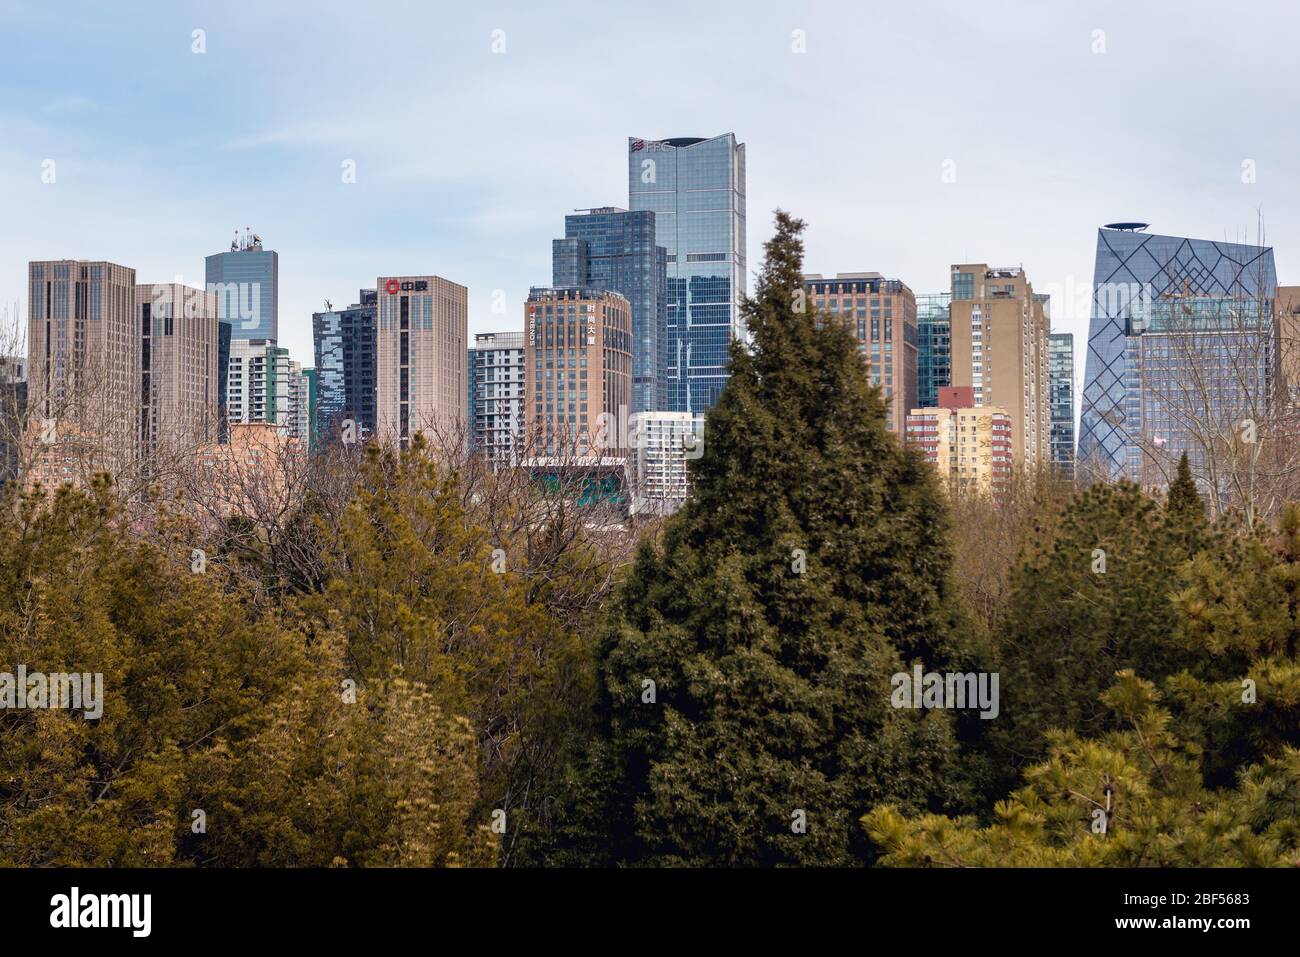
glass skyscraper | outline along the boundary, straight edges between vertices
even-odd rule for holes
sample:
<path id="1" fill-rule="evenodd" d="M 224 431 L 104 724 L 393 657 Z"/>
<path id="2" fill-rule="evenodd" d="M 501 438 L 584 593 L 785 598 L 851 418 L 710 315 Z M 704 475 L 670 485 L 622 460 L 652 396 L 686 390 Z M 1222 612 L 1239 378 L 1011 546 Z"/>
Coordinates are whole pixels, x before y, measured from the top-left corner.
<path id="1" fill-rule="evenodd" d="M 951 349 L 949 308 L 951 301 L 951 292 L 916 295 L 918 355 L 918 408 L 938 408 L 938 389 L 951 386 Z"/>
<path id="2" fill-rule="evenodd" d="M 1151 315 L 1155 303 L 1191 299 L 1271 302 L 1276 290 L 1276 275 L 1272 248 L 1253 245 L 1201 240 L 1145 233 L 1146 223 L 1120 223 L 1098 229 L 1093 294 L 1078 447 L 1078 466 L 1095 478 L 1127 477 L 1139 480 L 1144 444 L 1156 442 L 1156 437 L 1143 435 L 1137 384 L 1130 372 L 1130 350 L 1142 332 L 1143 314 Z"/>
<path id="3" fill-rule="evenodd" d="M 1127 475 L 1147 486 L 1164 486 L 1171 480 L 1183 452 L 1187 452 L 1192 469 L 1205 486 L 1230 497 L 1232 489 L 1208 467 L 1229 446 L 1245 421 L 1264 422 L 1273 398 L 1276 350 L 1272 297 L 1205 297 L 1193 295 L 1156 299 L 1134 306 L 1132 332 L 1127 341 L 1126 420 L 1139 426 L 1131 430 Z"/>
<path id="4" fill-rule="evenodd" d="M 355 423 L 355 440 L 361 442 L 376 429 L 376 315 L 377 291 L 362 289 L 359 294 L 359 302 L 346 309 L 312 314 L 317 397 L 313 430 L 317 436 L 339 436 L 342 421 L 351 420 Z"/>
<path id="5" fill-rule="evenodd" d="M 217 294 L 218 318 L 232 325 L 232 339 L 278 341 L 278 253 L 263 248 L 260 236 L 251 235 L 240 241 L 233 242 L 231 250 L 205 257 L 206 290 Z"/>
<path id="6" fill-rule="evenodd" d="M 633 344 L 633 413 L 663 409 L 669 401 L 667 371 L 668 346 L 666 328 L 667 250 L 656 242 L 656 214 L 648 210 L 629 211 L 612 207 L 599 207 L 565 217 L 565 238 L 553 240 L 553 288 L 609 289 L 623 294 L 632 304 Z"/>
<path id="7" fill-rule="evenodd" d="M 1075 458 L 1074 395 L 1075 389 L 1074 378 L 1073 333 L 1050 333 L 1048 337 L 1049 395 L 1051 430 L 1051 461 L 1054 468 L 1062 475 L 1073 479 Z"/>
<path id="8" fill-rule="evenodd" d="M 628 138 L 629 207 L 634 211 L 649 210 L 656 215 L 656 242 L 667 251 L 667 410 L 703 413 L 713 406 L 726 383 L 730 341 L 745 336 L 738 305 L 746 287 L 745 226 L 745 147 L 730 133 L 706 139 L 693 137 L 658 140 Z"/>

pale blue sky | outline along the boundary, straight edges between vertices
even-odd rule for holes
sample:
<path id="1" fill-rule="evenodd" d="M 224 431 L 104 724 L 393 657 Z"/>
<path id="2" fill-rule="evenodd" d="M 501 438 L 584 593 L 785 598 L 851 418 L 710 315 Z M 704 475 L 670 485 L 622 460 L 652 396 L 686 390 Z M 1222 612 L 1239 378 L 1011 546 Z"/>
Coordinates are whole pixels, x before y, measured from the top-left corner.
<path id="1" fill-rule="evenodd" d="M 470 287 L 470 332 L 518 328 L 527 287 L 550 279 L 550 242 L 572 208 L 626 204 L 626 137 L 710 136 L 733 130 L 747 146 L 750 268 L 756 268 L 775 206 L 806 218 L 809 271 L 874 270 L 901 278 L 918 293 L 944 290 L 952 262 L 1021 263 L 1039 291 L 1055 291 L 1054 326 L 1075 333 L 1081 363 L 1095 228 L 1112 220 L 1149 220 L 1157 232 L 1253 241 L 1262 214 L 1282 282 L 1300 282 L 1299 12 L 1294 4 L 1204 2 L 844 3 L 335 3 L 75 3 L 0 1 L 0 303 L 25 298 L 28 259 L 107 259 L 136 267 L 140 281 L 202 281 L 204 255 L 226 248 L 235 228 L 251 224 L 281 256 L 281 339 L 304 363 L 311 363 L 310 315 L 327 298 L 345 305 L 379 273 L 437 273 Z M 193 30 L 206 30 L 206 54 L 191 53 Z M 344 160 L 357 163 L 357 183 L 340 181 Z M 506 314 L 491 312 L 495 289 L 505 290 Z M 791 52 L 795 30 L 805 31 L 807 53 Z M 46 159 L 56 162 L 56 183 L 40 181 Z M 1255 183 L 1242 183 L 1244 161 L 1254 161 Z M 504 31 L 505 53 L 491 51 L 495 30 Z M 941 176 L 951 159 L 957 182 Z"/>

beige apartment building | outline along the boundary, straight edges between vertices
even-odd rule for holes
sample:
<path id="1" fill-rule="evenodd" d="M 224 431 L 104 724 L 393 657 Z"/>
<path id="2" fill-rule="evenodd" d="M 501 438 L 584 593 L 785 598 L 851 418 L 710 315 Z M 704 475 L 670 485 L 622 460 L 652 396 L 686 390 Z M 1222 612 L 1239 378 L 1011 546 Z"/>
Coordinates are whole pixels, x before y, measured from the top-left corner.
<path id="1" fill-rule="evenodd" d="M 935 468 L 946 488 L 957 493 L 991 493 L 996 497 L 1004 492 L 1011 477 L 1014 456 L 1013 422 L 1005 409 L 989 405 L 976 406 L 972 387 L 941 387 L 939 391 L 939 406 L 913 409 L 907 417 L 906 434 L 909 443 L 919 448 Z"/>
<path id="2" fill-rule="evenodd" d="M 1300 286 L 1277 286 L 1274 304 L 1276 324 L 1279 383 L 1278 395 L 1290 410 L 1300 409 Z"/>
<path id="3" fill-rule="evenodd" d="M 136 332 L 136 273 L 132 268 L 104 261 L 59 260 L 29 262 L 28 371 L 28 416 L 43 423 L 29 434 L 43 436 L 41 454 L 63 469 L 75 460 L 83 475 L 64 473 L 69 481 L 88 477 L 85 473 L 107 471 L 117 476 L 136 460 L 140 402 L 139 379 L 139 344 Z M 76 435 L 76 450 L 65 453 L 48 445 Z"/>
<path id="4" fill-rule="evenodd" d="M 1016 462 L 1030 471 L 1050 464 L 1051 427 L 1048 336 L 1049 322 L 1047 297 L 1036 295 L 1022 267 L 993 267 L 982 263 L 953 265 L 950 313 L 951 386 L 972 389 L 973 407 L 998 407 L 1011 417 Z"/>
<path id="5" fill-rule="evenodd" d="M 874 384 L 881 387 L 889 407 L 888 428 L 896 435 L 903 435 L 907 413 L 918 401 L 917 307 L 913 291 L 899 279 L 886 279 L 878 272 L 839 273 L 833 278 L 806 273 L 802 279 L 809 305 L 839 318 L 856 337 L 861 355 L 868 362 Z"/>
<path id="6" fill-rule="evenodd" d="M 436 442 L 452 440 L 464 427 L 467 386 L 467 333 L 468 288 L 435 275 L 378 277 L 377 284 L 376 353 L 376 428 L 380 438 L 407 447 L 414 434 L 422 431 Z"/>
<path id="7" fill-rule="evenodd" d="M 541 459 L 626 458 L 632 391 L 631 303 L 621 293 L 595 289 L 534 287 L 525 305 L 525 445 L 531 457 Z"/>
<path id="8" fill-rule="evenodd" d="M 174 283 L 138 284 L 135 291 L 140 343 L 141 406 L 139 416 L 141 453 L 146 457 L 190 454 L 201 445 L 218 437 L 218 343 L 219 328 L 217 294 Z"/>

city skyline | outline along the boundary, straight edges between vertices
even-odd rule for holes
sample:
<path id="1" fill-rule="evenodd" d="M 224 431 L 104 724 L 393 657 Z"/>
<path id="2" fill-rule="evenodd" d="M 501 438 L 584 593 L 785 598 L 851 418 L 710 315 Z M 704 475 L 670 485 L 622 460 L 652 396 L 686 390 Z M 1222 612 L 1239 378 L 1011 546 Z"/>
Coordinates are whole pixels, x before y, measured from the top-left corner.
<path id="1" fill-rule="evenodd" d="M 778 205 L 809 221 L 807 269 L 826 273 L 857 261 L 907 282 L 918 296 L 943 292 L 950 262 L 1022 264 L 1052 301 L 1052 331 L 1075 333 L 1077 370 L 1084 366 L 1094 231 L 1105 222 L 1137 219 L 1161 234 L 1254 243 L 1260 215 L 1283 283 L 1298 278 L 1289 251 L 1300 248 L 1292 136 L 1280 121 L 1296 88 L 1283 44 L 1298 22 L 1295 11 L 1265 8 L 1266 28 L 1213 17 L 1210 6 L 1185 6 L 1178 21 L 1110 4 L 1046 11 L 1011 3 L 976 12 L 890 11 L 876 28 L 847 26 L 837 5 L 808 11 L 761 4 L 743 18 L 697 10 L 702 27 L 727 27 L 729 43 L 698 58 L 705 37 L 658 44 L 656 82 L 604 92 L 552 68 L 545 54 L 558 33 L 596 40 L 632 22 L 616 14 L 599 24 L 517 6 L 442 17 L 323 4 L 310 20 L 241 3 L 217 10 L 179 8 L 127 25 L 86 4 L 75 17 L 48 21 L 38 6 L 10 1 L 0 5 L 0 25 L 17 38 L 0 91 L 0 116 L 11 135 L 0 149 L 0 202 L 23 227 L 0 240 L 0 303 L 24 300 L 27 261 L 69 258 L 130 263 L 141 281 L 199 284 L 205 257 L 226 248 L 234 231 L 251 225 L 281 257 L 280 343 L 302 362 L 312 355 L 311 316 L 388 272 L 433 270 L 469 288 L 469 334 L 514 330 L 530 286 L 547 283 L 557 218 L 582 207 L 627 205 L 625 156 L 628 136 L 715 136 L 730 131 L 747 146 L 748 286 Z M 847 104 L 870 91 L 896 127 L 886 151 L 859 134 L 820 138 L 792 134 L 791 108 Z M 382 39 L 395 55 L 335 83 L 303 83 L 322 61 L 297 50 L 351 48 Z M 1203 102 L 1233 101 L 1235 131 L 1211 150 L 1188 148 L 1204 121 Z M 727 97 L 725 108 L 688 93 L 713 84 L 730 88 L 759 54 L 765 65 L 756 89 Z M 567 97 L 587 99 L 581 135 L 555 128 L 542 106 Z M 1171 67 L 1208 57 L 1241 60 L 1241 69 L 1212 77 Z M 641 41 L 671 32 L 666 19 L 636 25 Z M 988 106 L 1004 110 L 1006 136 L 989 136 Z M 618 69 L 618 46 L 594 50 L 601 68 Z M 961 80 L 977 62 L 983 87 L 972 95 Z M 436 149 L 447 128 L 460 130 L 456 150 Z M 284 50 L 275 38 L 288 28 L 306 41 Z M 428 122 L 402 127 L 414 104 L 428 112 Z M 1150 124 L 1144 103 L 1159 103 L 1162 123 Z M 1094 149 L 1099 135 L 1125 150 Z M 272 54 L 277 68 L 249 70 Z M 473 70 L 472 88 L 455 80 Z M 1270 96 L 1255 95 L 1265 76 Z"/>

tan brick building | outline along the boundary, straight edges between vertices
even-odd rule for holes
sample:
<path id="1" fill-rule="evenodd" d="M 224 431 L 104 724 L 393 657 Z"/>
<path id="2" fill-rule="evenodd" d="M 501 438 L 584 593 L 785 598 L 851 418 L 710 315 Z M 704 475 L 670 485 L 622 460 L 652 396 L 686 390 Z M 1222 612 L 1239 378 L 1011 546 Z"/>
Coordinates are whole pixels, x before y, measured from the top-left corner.
<path id="1" fill-rule="evenodd" d="M 191 453 L 200 445 L 218 438 L 218 339 L 217 294 L 174 283 L 136 285 L 136 306 L 140 339 L 141 375 L 140 443 L 143 455 L 166 455 L 178 452 Z"/>
<path id="2" fill-rule="evenodd" d="M 809 305 L 839 317 L 858 340 L 860 352 L 869 365 L 874 383 L 881 387 L 889 406 L 888 428 L 897 435 L 903 434 L 907 412 L 918 402 L 918 364 L 916 300 L 912 290 L 900 280 L 883 278 L 878 272 L 838 273 L 833 279 L 817 274 L 807 274 L 802 278 Z"/>
<path id="3" fill-rule="evenodd" d="M 618 292 L 572 288 L 533 288 L 525 305 L 525 445 L 531 457 L 553 459 L 580 457 L 626 457 L 632 392 L 631 303 Z"/>
<path id="4" fill-rule="evenodd" d="M 378 277 L 377 284 L 376 377 L 376 430 L 381 440 L 399 442 L 404 448 L 419 430 L 436 440 L 450 440 L 465 427 L 467 387 L 467 333 L 468 288 L 435 275 Z"/>
<path id="5" fill-rule="evenodd" d="M 120 474 L 136 460 L 140 400 L 139 385 L 139 345 L 136 330 L 136 270 L 105 261 L 31 261 L 29 265 L 28 370 L 28 413 L 31 418 L 51 421 L 40 433 L 79 436 L 77 458 L 87 470 Z"/>
<path id="6" fill-rule="evenodd" d="M 1049 322 L 1047 296 L 1037 296 L 1021 267 L 991 267 L 985 263 L 952 265 L 952 297 L 950 309 L 951 386 L 971 388 L 974 407 L 993 406 L 1004 410 L 1011 417 L 1016 461 L 1030 470 L 1050 465 L 1051 425 L 1048 340 Z"/>
<path id="7" fill-rule="evenodd" d="M 204 444 L 195 450 L 192 494 L 217 514 L 285 514 L 298 506 L 305 483 L 306 443 L 296 438 L 283 434 L 284 430 L 269 422 L 236 422 L 230 424 L 228 442 Z"/>

